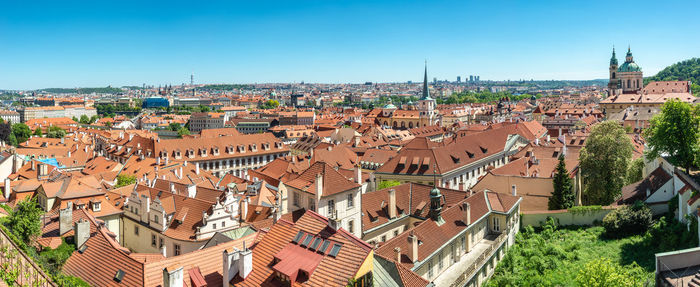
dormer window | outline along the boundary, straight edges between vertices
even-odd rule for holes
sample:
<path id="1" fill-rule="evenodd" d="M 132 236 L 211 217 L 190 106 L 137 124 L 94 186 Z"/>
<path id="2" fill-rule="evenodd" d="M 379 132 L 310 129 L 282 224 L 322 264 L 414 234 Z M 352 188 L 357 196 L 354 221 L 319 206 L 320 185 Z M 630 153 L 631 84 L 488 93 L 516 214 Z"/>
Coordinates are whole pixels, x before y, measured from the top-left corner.
<path id="1" fill-rule="evenodd" d="M 93 202 L 93 206 L 92 207 L 93 211 L 97 212 L 101 211 L 101 203 L 99 202 Z"/>
<path id="2" fill-rule="evenodd" d="M 195 153 L 193 149 L 189 149 L 187 152 L 187 154 L 189 158 L 193 158 L 195 157 Z"/>
<path id="3" fill-rule="evenodd" d="M 201 149 L 200 150 L 200 154 L 202 157 L 206 157 L 207 155 L 207 149 L 203 148 Z"/>
<path id="4" fill-rule="evenodd" d="M 234 152 L 234 147 L 230 145 L 226 147 L 226 152 L 229 154 L 233 154 Z"/>
<path id="5" fill-rule="evenodd" d="M 213 147 L 212 149 L 212 153 L 214 156 L 218 156 L 219 155 L 219 151 L 218 147 Z"/>

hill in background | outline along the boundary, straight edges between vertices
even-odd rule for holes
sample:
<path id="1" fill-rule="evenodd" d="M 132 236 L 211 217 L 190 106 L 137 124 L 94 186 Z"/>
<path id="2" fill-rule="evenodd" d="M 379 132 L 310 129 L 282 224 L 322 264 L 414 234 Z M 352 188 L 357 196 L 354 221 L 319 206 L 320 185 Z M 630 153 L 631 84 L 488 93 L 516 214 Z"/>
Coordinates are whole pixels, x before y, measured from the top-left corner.
<path id="1" fill-rule="evenodd" d="M 693 58 L 691 59 L 679 62 L 665 68 L 654 76 L 645 79 L 645 83 L 652 81 L 671 81 L 675 80 L 686 81 L 691 81 L 692 85 L 691 87 L 692 93 L 696 96 L 700 96 L 700 58 Z"/>

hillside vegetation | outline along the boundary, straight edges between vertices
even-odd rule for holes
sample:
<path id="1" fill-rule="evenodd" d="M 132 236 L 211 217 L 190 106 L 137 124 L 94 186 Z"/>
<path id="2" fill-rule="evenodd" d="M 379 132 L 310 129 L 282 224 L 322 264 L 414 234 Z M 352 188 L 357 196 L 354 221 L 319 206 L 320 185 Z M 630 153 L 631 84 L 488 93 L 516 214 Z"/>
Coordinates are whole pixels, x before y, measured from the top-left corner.
<path id="1" fill-rule="evenodd" d="M 674 80 L 691 81 L 692 83 L 691 89 L 693 94 L 696 96 L 700 96 L 700 58 L 694 58 L 676 63 L 665 68 L 654 76 L 645 79 L 646 83 L 653 81 L 670 81 Z"/>

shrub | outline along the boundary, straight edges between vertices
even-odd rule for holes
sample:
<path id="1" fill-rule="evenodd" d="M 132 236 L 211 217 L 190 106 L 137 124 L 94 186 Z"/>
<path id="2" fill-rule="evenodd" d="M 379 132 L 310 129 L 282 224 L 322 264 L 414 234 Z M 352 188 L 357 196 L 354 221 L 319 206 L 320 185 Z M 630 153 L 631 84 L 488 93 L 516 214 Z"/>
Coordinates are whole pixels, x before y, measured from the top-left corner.
<path id="1" fill-rule="evenodd" d="M 637 201 L 632 205 L 619 208 L 611 212 L 604 217 L 602 224 L 606 231 L 606 235 L 616 238 L 634 234 L 641 234 L 647 231 L 647 229 L 652 225 L 652 212 L 644 203 Z"/>

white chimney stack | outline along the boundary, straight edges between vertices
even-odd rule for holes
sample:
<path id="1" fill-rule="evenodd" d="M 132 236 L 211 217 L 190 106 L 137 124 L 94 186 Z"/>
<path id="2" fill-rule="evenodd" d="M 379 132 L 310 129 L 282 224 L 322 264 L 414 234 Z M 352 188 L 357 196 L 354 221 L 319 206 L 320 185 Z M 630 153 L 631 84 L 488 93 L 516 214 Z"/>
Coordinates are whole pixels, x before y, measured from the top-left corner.
<path id="1" fill-rule="evenodd" d="M 396 198 L 396 190 L 394 189 L 390 189 L 388 193 L 389 193 L 389 197 L 388 214 L 390 219 L 392 219 L 397 217 Z"/>
<path id="2" fill-rule="evenodd" d="M 462 203 L 463 207 L 464 215 L 463 221 L 467 226 L 471 225 L 471 217 L 470 204 L 466 201 Z"/>
<path id="3" fill-rule="evenodd" d="M 9 201 L 9 198 L 11 194 L 11 182 L 9 178 L 6 178 L 4 181 L 4 195 L 5 199 Z"/>
<path id="4" fill-rule="evenodd" d="M 163 287 L 183 287 L 184 277 L 183 279 L 184 271 L 183 266 L 176 267 L 172 266 L 163 269 Z"/>
<path id="5" fill-rule="evenodd" d="M 418 261 L 418 239 L 416 235 L 412 232 L 411 233 L 408 237 L 409 244 L 411 245 L 411 254 L 410 252 L 411 261 L 415 263 L 416 262 Z"/>

